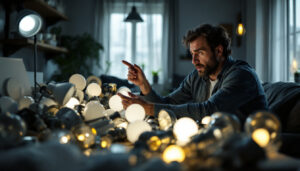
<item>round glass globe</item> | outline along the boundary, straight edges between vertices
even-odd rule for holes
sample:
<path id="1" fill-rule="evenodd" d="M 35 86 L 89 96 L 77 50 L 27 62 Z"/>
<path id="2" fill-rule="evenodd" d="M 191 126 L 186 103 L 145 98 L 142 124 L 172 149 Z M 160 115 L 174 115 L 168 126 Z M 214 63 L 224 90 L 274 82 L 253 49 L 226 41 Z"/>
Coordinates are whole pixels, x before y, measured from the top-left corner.
<path id="1" fill-rule="evenodd" d="M 121 111 L 124 109 L 123 106 L 121 97 L 118 95 L 113 95 L 109 100 L 109 106 L 112 110 L 120 112 Z"/>
<path id="2" fill-rule="evenodd" d="M 182 117 L 176 121 L 174 125 L 173 132 L 177 139 L 177 143 L 180 145 L 184 145 L 189 142 L 191 137 L 197 134 L 198 130 L 198 126 L 196 122 L 192 119 L 188 117 Z"/>
<path id="3" fill-rule="evenodd" d="M 74 74 L 69 78 L 69 82 L 75 85 L 76 89 L 83 90 L 84 90 L 84 89 L 86 86 L 86 81 L 85 77 L 80 74 Z"/>
<path id="4" fill-rule="evenodd" d="M 14 100 L 18 101 L 23 95 L 23 91 L 22 86 L 23 86 L 18 79 L 14 78 L 8 78 L 10 79 L 6 80 L 6 91 L 7 95 L 14 99 Z"/>
<path id="5" fill-rule="evenodd" d="M 101 86 L 100 88 L 99 84 L 95 83 L 91 83 L 87 86 L 86 91 L 86 92 L 90 97 L 99 96 L 101 95 L 102 91 Z"/>
<path id="6" fill-rule="evenodd" d="M 125 118 L 126 118 L 128 122 L 133 122 L 138 120 L 142 120 L 144 119 L 146 114 L 145 113 L 144 107 L 139 104 L 132 104 L 129 106 L 128 107 L 125 112 Z"/>
<path id="7" fill-rule="evenodd" d="M 82 148 L 88 148 L 94 144 L 95 144 L 96 137 L 96 133 L 90 126 L 86 125 L 83 124 L 75 128 L 73 132 L 75 136 L 77 141 Z"/>
<path id="8" fill-rule="evenodd" d="M 100 118 L 106 116 L 104 115 L 105 113 L 105 109 L 102 104 L 99 103 L 101 102 L 95 101 L 91 101 L 87 103 L 84 109 L 83 114 L 86 122 L 87 121 L 88 121 Z"/>
<path id="9" fill-rule="evenodd" d="M 147 131 L 151 131 L 152 129 L 151 127 L 147 122 L 139 120 L 140 121 L 136 121 L 131 123 L 127 126 L 127 128 L 126 132 L 127 138 L 131 143 L 135 143 L 138 139 L 141 134 Z"/>
<path id="10" fill-rule="evenodd" d="M 264 148 L 268 151 L 270 150 L 274 151 L 273 150 L 277 151 L 279 147 L 280 138 L 281 126 L 280 122 L 277 117 L 273 114 L 269 112 L 258 112 L 253 115 L 249 116 L 246 120 L 244 128 L 247 135 L 252 138 L 255 142 L 263 148 Z"/>
<path id="11" fill-rule="evenodd" d="M 8 96 L 3 96 L 1 97 L 0 98 L 0 107 L 1 111 L 0 112 L 2 112 L 4 114 L 8 112 L 11 113 L 16 113 L 18 110 L 18 105 L 16 101 L 10 97 Z"/>
<path id="12" fill-rule="evenodd" d="M 171 111 L 162 109 L 159 113 L 158 116 L 158 120 L 159 126 L 161 130 L 167 130 L 172 127 L 175 122 L 176 122 L 176 118 L 175 114 Z"/>

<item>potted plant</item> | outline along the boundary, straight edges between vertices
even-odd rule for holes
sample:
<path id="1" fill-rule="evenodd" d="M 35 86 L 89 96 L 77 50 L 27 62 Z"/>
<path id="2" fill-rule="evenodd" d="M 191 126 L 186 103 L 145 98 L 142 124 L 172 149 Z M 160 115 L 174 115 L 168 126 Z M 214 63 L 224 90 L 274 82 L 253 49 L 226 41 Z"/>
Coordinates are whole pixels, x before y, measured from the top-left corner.
<path id="1" fill-rule="evenodd" d="M 52 58 L 52 60 L 58 67 L 60 71 L 55 71 L 50 80 L 58 81 L 56 82 L 63 81 L 67 81 L 71 75 L 75 73 L 79 73 L 86 77 L 92 75 L 93 68 L 93 64 L 100 67 L 99 63 L 100 59 L 99 52 L 103 50 L 103 46 L 101 44 L 94 40 L 92 36 L 87 33 L 83 33 L 85 34 L 74 36 L 61 36 L 61 46 L 67 48 L 69 52 Z"/>
<path id="2" fill-rule="evenodd" d="M 159 75 L 158 74 L 160 70 L 155 70 L 157 71 L 153 70 L 152 72 L 153 80 L 153 84 L 157 84 L 159 79 Z"/>

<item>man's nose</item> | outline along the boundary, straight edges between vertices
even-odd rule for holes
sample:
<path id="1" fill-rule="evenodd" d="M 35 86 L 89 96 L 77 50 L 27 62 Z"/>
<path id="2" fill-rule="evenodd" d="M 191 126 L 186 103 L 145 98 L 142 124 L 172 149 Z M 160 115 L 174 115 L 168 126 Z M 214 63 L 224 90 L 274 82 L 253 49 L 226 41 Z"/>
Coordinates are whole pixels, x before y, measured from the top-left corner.
<path id="1" fill-rule="evenodd" d="M 198 61 L 197 56 L 196 54 L 192 54 L 192 64 L 195 64 L 193 65 L 197 64 Z"/>

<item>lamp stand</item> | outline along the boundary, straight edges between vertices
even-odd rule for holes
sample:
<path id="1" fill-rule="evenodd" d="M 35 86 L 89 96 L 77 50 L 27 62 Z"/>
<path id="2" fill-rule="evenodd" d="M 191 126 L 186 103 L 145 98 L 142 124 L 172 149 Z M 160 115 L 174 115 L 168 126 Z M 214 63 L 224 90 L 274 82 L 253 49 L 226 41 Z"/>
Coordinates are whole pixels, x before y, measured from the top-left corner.
<path id="1" fill-rule="evenodd" d="M 37 92 L 36 78 L 36 74 L 37 70 L 36 72 L 37 68 L 36 62 L 37 48 L 37 38 L 35 34 L 34 36 L 34 101 L 37 102 L 36 96 Z"/>

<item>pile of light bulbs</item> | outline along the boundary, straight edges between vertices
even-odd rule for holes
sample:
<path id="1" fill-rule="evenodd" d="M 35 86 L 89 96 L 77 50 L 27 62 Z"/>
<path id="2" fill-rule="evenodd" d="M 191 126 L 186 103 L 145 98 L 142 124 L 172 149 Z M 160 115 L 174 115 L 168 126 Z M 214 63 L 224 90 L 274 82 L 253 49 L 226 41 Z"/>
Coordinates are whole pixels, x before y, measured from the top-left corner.
<path id="1" fill-rule="evenodd" d="M 26 113 L 26 109 L 34 108 L 37 116 L 41 116 L 52 131 L 49 140 L 55 140 L 61 144 L 76 143 L 82 148 L 85 154 L 91 155 L 95 149 L 110 149 L 111 153 L 115 147 L 114 143 L 120 141 L 126 140 L 135 145 L 133 149 L 140 149 L 142 144 L 149 152 L 140 154 L 147 158 L 154 156 L 158 156 L 167 163 L 174 161 L 183 162 L 192 158 L 203 157 L 204 153 L 213 156 L 217 149 L 221 147 L 224 141 L 237 134 L 241 134 L 239 121 L 235 115 L 218 112 L 205 117 L 198 123 L 189 117 L 177 118 L 172 111 L 163 109 L 159 113 L 157 118 L 151 118 L 147 117 L 144 109 L 140 104 L 132 104 L 125 110 L 123 107 L 121 98 L 117 95 L 118 92 L 127 96 L 130 89 L 126 87 L 121 87 L 117 90 L 117 85 L 112 83 L 104 85 L 98 77 L 92 76 L 86 78 L 79 74 L 75 74 L 70 77 L 69 82 L 63 83 L 49 83 L 39 97 L 38 104 L 29 96 L 20 97 L 17 101 L 9 96 L 4 96 L 0 97 L 0 107 L 3 114 L 8 113 Z M 260 112 L 253 115 L 249 116 L 245 124 L 245 135 L 253 139 L 254 142 L 267 151 L 273 150 L 277 151 L 280 143 L 280 123 L 274 115 L 266 112 Z M 19 129 L 19 134 L 13 131 L 9 134 L 11 130 L 5 129 L 0 131 L 1 138 L 11 135 L 9 138 L 14 139 L 22 138 L 26 132 L 26 126 L 21 126 L 25 122 L 19 117 L 20 122 L 14 126 Z M 38 110 L 40 105 L 43 110 Z M 6 124 L 0 121 L 1 125 Z M 9 127 L 7 124 L 5 128 Z"/>

